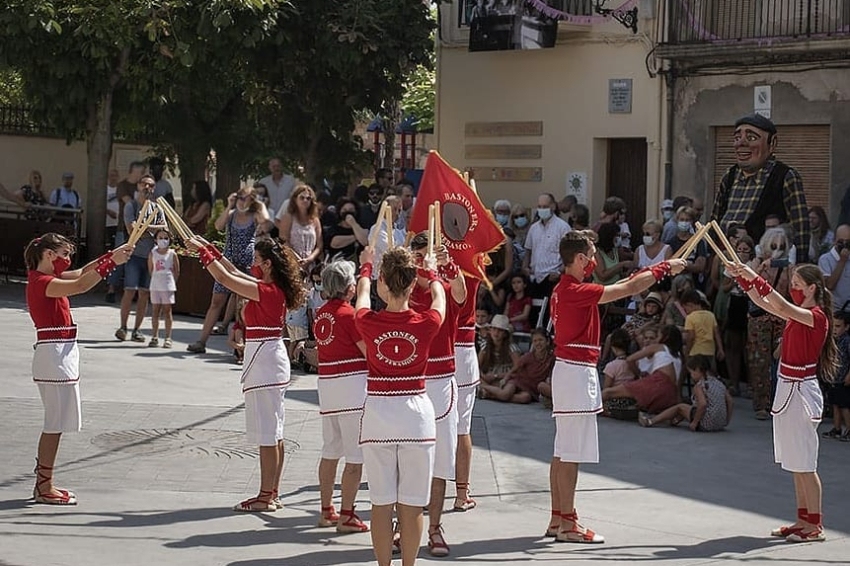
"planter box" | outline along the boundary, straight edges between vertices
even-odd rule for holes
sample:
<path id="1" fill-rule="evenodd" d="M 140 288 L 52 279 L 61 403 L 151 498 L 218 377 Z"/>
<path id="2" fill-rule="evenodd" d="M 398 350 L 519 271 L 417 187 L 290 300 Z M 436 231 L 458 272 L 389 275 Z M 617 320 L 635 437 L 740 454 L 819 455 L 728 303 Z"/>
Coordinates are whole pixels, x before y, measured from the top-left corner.
<path id="1" fill-rule="evenodd" d="M 209 307 L 212 295 L 213 279 L 196 258 L 177 255 L 180 262 L 180 276 L 177 282 L 177 291 L 173 311 L 177 313 L 203 317 Z"/>

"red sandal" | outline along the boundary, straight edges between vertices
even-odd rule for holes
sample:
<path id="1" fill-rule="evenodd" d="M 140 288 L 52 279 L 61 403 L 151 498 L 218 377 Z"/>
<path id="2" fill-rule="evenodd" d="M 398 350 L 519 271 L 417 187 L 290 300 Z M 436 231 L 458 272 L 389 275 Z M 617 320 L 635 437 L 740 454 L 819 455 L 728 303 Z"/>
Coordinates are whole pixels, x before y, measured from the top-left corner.
<path id="1" fill-rule="evenodd" d="M 369 532 L 369 526 L 362 521 L 356 514 L 353 508 L 350 510 L 341 509 L 338 522 L 336 528 L 337 532 L 343 534 Z"/>
<path id="2" fill-rule="evenodd" d="M 443 530 L 441 524 L 429 527 L 428 536 L 428 550 L 430 555 L 436 557 L 444 557 L 449 555 L 450 551 L 449 547 L 446 543 L 442 533 Z"/>
<path id="3" fill-rule="evenodd" d="M 552 510 L 551 515 L 550 521 L 545 532 L 544 537 L 551 538 L 556 537 L 560 529 L 560 521 L 561 515 L 560 511 Z"/>
<path id="4" fill-rule="evenodd" d="M 588 544 L 601 544 L 605 542 L 604 537 L 591 530 L 584 527 L 578 523 L 578 515 L 574 509 L 572 513 L 562 514 L 562 519 L 572 522 L 574 526 L 569 530 L 565 531 L 560 529 L 555 538 L 558 542 L 562 542 Z"/>
<path id="5" fill-rule="evenodd" d="M 51 490 L 45 492 L 41 490 L 41 486 L 46 483 L 51 485 L 53 476 L 53 468 L 41 465 L 36 458 L 36 465 L 34 472 L 36 475 L 36 483 L 33 490 L 33 498 L 35 503 L 60 506 L 67 505 L 76 505 L 77 501 L 76 496 L 73 492 L 53 486 Z"/>
<path id="6" fill-rule="evenodd" d="M 469 483 L 456 483 L 456 487 L 457 491 L 465 491 L 467 497 L 463 498 L 456 496 L 453 507 L 453 510 L 457 512 L 464 512 L 473 509 L 477 506 L 477 502 L 469 494 Z"/>
<path id="7" fill-rule="evenodd" d="M 278 510 L 277 506 L 272 502 L 271 497 L 273 495 L 273 491 L 260 491 L 257 497 L 248 499 L 241 502 L 234 506 L 232 510 L 239 512 L 257 513 L 262 512 L 273 512 Z"/>
<path id="8" fill-rule="evenodd" d="M 790 543 L 817 542 L 822 542 L 826 540 L 824 533 L 822 528 L 818 528 L 813 531 L 807 532 L 801 530 L 790 534 L 786 537 L 786 541 Z"/>
<path id="9" fill-rule="evenodd" d="M 782 526 L 771 531 L 771 536 L 776 537 L 785 538 L 793 534 L 801 532 L 804 528 L 804 526 L 796 523 L 791 525 Z M 806 508 L 797 508 L 797 516 L 798 522 L 808 522 L 808 513 Z"/>
<path id="10" fill-rule="evenodd" d="M 336 526 L 341 516 L 336 512 L 334 505 L 329 506 L 321 508 L 321 516 L 318 522 L 317 526 L 323 528 L 332 527 Z"/>

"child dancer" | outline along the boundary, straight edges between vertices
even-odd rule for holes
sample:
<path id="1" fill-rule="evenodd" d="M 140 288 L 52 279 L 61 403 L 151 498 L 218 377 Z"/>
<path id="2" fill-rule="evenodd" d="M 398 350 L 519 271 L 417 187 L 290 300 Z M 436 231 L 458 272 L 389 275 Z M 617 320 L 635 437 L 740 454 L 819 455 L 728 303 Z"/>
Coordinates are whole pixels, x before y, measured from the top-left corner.
<path id="1" fill-rule="evenodd" d="M 173 323 L 172 306 L 175 302 L 176 286 L 176 281 L 179 277 L 179 260 L 174 250 L 169 248 L 170 236 L 167 230 L 159 229 L 155 234 L 156 245 L 148 257 L 148 269 L 151 274 L 150 289 L 150 298 L 152 306 L 152 337 L 149 343 L 149 347 L 155 347 L 159 345 L 158 335 L 160 314 L 165 318 L 165 336 L 163 348 L 172 348 L 172 327 Z"/>
<path id="2" fill-rule="evenodd" d="M 777 386 L 772 410 L 773 420 L 775 461 L 793 474 L 797 507 L 797 520 L 794 524 L 776 529 L 771 534 L 792 542 L 825 541 L 822 523 L 822 486 L 817 471 L 819 440 L 817 428 L 822 416 L 823 398 L 818 382 L 818 371 L 828 380 L 832 379 L 837 369 L 838 355 L 835 341 L 831 333 L 832 296 L 826 287 L 822 272 L 815 265 L 802 265 L 793 272 L 790 283 L 791 304 L 749 267 L 742 264 L 736 264 L 728 269 L 753 301 L 766 311 L 786 321 L 782 336 Z"/>
<path id="3" fill-rule="evenodd" d="M 31 241 L 23 252 L 28 272 L 26 295 L 28 310 L 38 332 L 32 367 L 33 381 L 37 384 L 45 412 L 43 430 L 39 440 L 35 471 L 37 478 L 33 493 L 35 502 L 54 505 L 76 505 L 77 499 L 73 492 L 55 487 L 53 483 L 53 469 L 62 433 L 79 431 L 81 427 L 79 384 L 79 354 L 76 341 L 77 329 L 72 317 L 68 297 L 86 292 L 111 273 L 117 265 L 125 263 L 134 249 L 130 246 L 122 246 L 77 270 L 67 271 L 75 248 L 70 240 L 59 234 L 48 233 Z"/>
<path id="4" fill-rule="evenodd" d="M 644 414 L 640 414 L 639 421 L 642 426 L 649 427 L 668 421 L 674 426 L 684 420 L 688 422 L 691 431 L 711 432 L 723 430 L 730 423 L 732 412 L 732 399 L 724 384 L 711 372 L 712 358 L 704 355 L 694 355 L 688 359 L 687 366 L 693 385 L 693 392 L 690 404 L 686 403 L 681 403 L 665 410 L 651 418 Z"/>

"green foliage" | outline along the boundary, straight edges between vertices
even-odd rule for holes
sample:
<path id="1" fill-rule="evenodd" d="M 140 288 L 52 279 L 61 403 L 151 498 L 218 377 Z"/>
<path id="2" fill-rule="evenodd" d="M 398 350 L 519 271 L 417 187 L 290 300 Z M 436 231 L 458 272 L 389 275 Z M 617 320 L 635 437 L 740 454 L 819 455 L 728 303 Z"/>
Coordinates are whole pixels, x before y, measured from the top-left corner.
<path id="1" fill-rule="evenodd" d="M 11 106 L 20 107 L 26 105 L 26 100 L 23 88 L 23 80 L 19 72 L 11 68 L 0 68 L 0 106 Z"/>

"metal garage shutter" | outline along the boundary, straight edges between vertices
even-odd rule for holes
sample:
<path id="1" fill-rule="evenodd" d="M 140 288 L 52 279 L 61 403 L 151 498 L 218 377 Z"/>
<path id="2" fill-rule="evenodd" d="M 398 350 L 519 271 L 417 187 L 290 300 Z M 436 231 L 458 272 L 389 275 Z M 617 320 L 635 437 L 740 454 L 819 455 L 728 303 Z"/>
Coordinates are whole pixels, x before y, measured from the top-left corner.
<path id="1" fill-rule="evenodd" d="M 777 158 L 797 170 L 802 178 L 808 206 L 818 205 L 823 207 L 831 218 L 829 203 L 830 169 L 830 125 L 800 125 L 794 126 L 778 125 L 779 137 L 776 154 Z M 712 188 L 712 198 L 718 187 L 723 175 L 729 167 L 735 164 L 734 150 L 732 144 L 734 127 L 715 127 L 715 157 L 714 184 Z"/>

